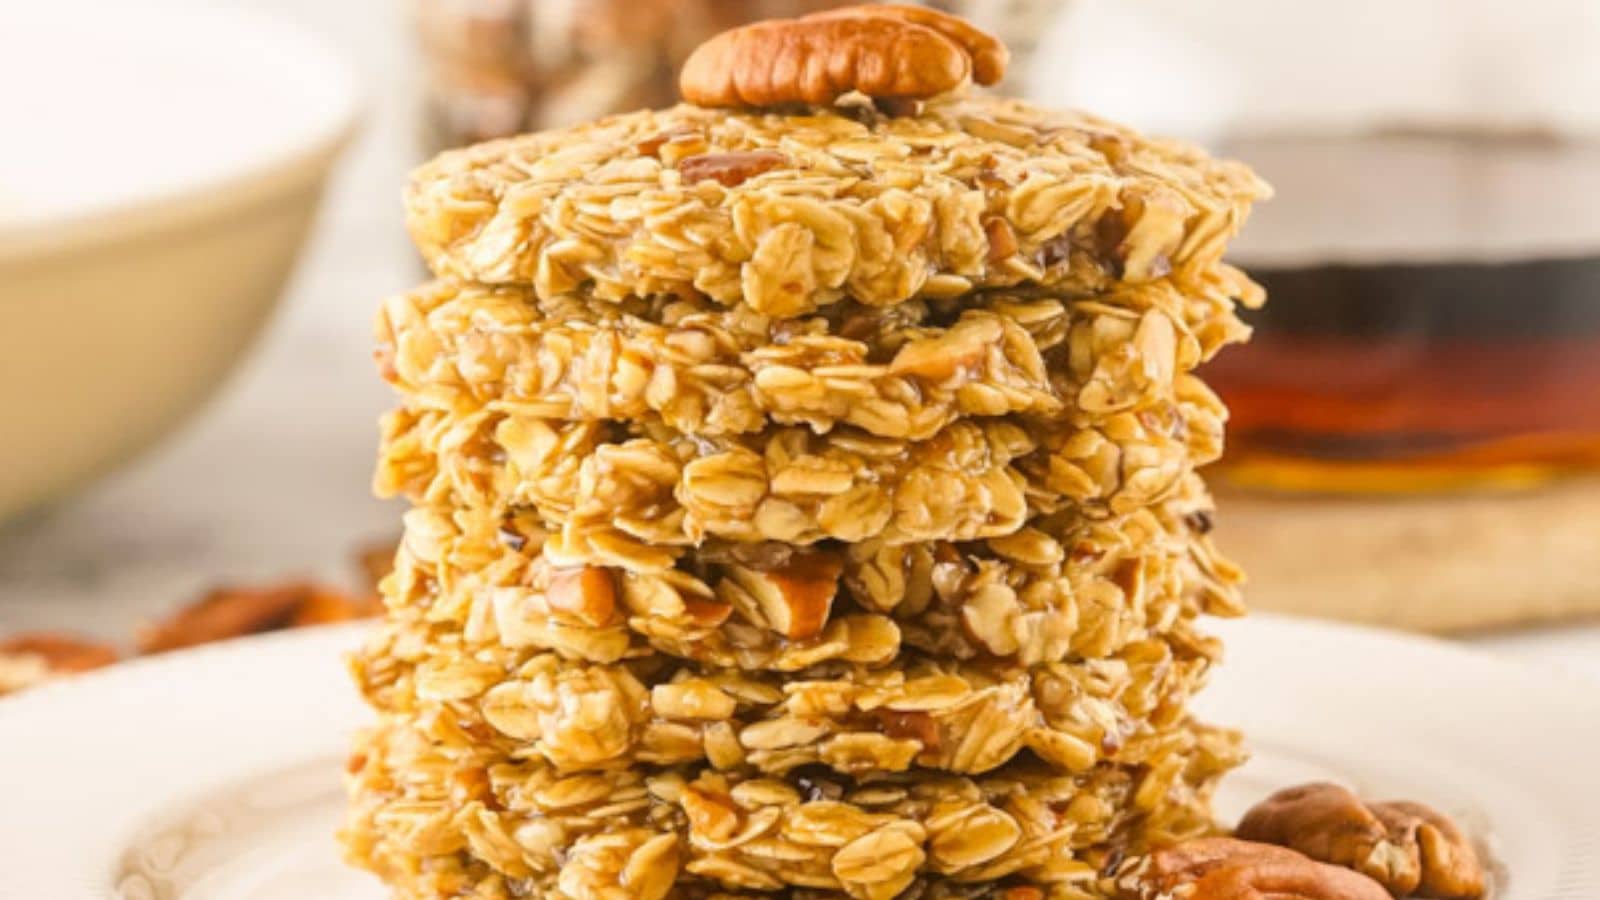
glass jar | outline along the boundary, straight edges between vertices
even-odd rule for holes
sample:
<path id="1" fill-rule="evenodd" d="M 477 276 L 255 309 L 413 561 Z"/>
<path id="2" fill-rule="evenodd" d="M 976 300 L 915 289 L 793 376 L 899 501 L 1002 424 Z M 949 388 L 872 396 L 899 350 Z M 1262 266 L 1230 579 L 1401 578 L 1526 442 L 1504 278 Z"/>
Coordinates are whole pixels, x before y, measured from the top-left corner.
<path id="1" fill-rule="evenodd" d="M 1600 25 L 1600 5 L 1590 0 L 1550 0 L 1510 6 L 1489 0 L 1346 0 L 1337 4 L 1244 0 L 1078 0 L 1040 61 L 1056 66 L 1033 85 L 1043 99 L 1112 111 L 1148 130 L 1196 138 L 1255 167 L 1276 188 L 1275 198 L 1257 207 L 1230 255 L 1269 292 L 1265 308 L 1245 313 L 1256 335 L 1201 369 L 1231 409 L 1227 454 L 1207 476 L 1219 494 L 1218 543 L 1252 575 L 1252 602 L 1265 608 L 1431 630 L 1490 626 L 1600 613 L 1600 328 Z"/>
<path id="2" fill-rule="evenodd" d="M 1348 0 L 1339 4 L 1286 4 L 1271 0 L 1080 0 L 1067 20 L 1056 75 L 1038 85 L 1055 99 L 1123 111 L 1149 130 L 1179 132 L 1248 162 L 1276 187 L 1276 197 L 1258 208 L 1231 255 L 1268 289 L 1269 305 L 1246 318 L 1257 328 L 1254 342 L 1209 366 L 1206 376 L 1233 409 L 1227 475 L 1237 483 L 1297 491 L 1359 493 L 1521 486 L 1600 468 L 1600 102 L 1600 7 L 1589 0 L 1549 0 L 1513 7 L 1487 0 Z"/>
<path id="3" fill-rule="evenodd" d="M 1269 304 L 1249 317 L 1257 331 L 1251 343 L 1208 366 L 1207 376 L 1231 407 L 1228 477 L 1239 483 L 1299 491 L 1382 492 L 1525 486 L 1563 475 L 1600 470 L 1600 142 L 1555 134 L 1412 130 L 1343 137 L 1274 136 L 1231 141 L 1227 151 L 1251 162 L 1278 190 L 1241 241 L 1235 258 L 1268 289 Z"/>

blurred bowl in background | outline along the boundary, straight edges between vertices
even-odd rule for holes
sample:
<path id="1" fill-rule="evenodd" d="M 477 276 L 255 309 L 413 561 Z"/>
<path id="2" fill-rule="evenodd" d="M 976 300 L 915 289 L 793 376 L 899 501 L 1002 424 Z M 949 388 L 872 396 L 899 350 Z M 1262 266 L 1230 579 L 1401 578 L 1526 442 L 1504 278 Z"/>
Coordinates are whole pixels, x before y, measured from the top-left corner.
<path id="1" fill-rule="evenodd" d="M 10 138 L 0 144 L 0 458 L 0 519 L 42 504 L 132 459 L 201 405 L 240 359 L 275 305 L 309 229 L 331 166 L 353 132 L 358 102 L 354 77 L 320 42 L 280 23 L 227 8 L 113 2 L 19 3 L 4 3 L 6 24 L 0 31 L 0 121 Z"/>

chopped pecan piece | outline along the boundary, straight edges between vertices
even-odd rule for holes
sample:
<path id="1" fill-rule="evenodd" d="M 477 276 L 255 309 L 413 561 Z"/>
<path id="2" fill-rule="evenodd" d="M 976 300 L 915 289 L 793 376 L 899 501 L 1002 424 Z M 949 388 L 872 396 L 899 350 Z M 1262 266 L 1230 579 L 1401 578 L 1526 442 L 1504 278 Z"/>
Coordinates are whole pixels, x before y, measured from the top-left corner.
<path id="1" fill-rule="evenodd" d="M 589 566 L 577 569 L 560 570 L 552 576 L 546 595 L 547 603 L 552 610 L 572 616 L 584 624 L 593 627 L 602 627 L 611 623 L 617 613 L 617 590 L 614 576 L 607 569 Z"/>
<path id="2" fill-rule="evenodd" d="M 1004 260 L 1018 253 L 1018 246 L 1014 231 L 1009 223 L 1003 218 L 996 216 L 984 218 L 982 223 L 988 243 L 987 262 L 993 264 Z"/>
<path id="3" fill-rule="evenodd" d="M 787 164 L 789 159 L 780 152 L 769 150 L 709 153 L 687 157 L 678 164 L 677 169 L 684 181 L 691 183 L 709 179 L 714 180 L 726 187 L 734 187 L 753 177 Z"/>
<path id="4" fill-rule="evenodd" d="M 741 818 L 738 807 L 726 796 L 691 785 L 684 788 L 680 802 L 689 823 L 692 835 L 715 840 L 726 840 L 737 831 Z"/>
<path id="5" fill-rule="evenodd" d="M 690 596 L 683 599 L 685 613 L 692 622 L 701 627 L 708 628 L 715 628 L 726 622 L 731 616 L 733 609 L 731 604 L 711 599 Z"/>
<path id="6" fill-rule="evenodd" d="M 935 751 L 940 750 L 941 742 L 939 728 L 932 716 L 922 711 L 898 711 L 882 709 L 875 711 L 881 729 L 887 736 L 898 739 L 913 739 L 919 741 L 926 750 Z"/>
<path id="7" fill-rule="evenodd" d="M 1402 802 L 1368 804 L 1344 787 L 1327 783 L 1313 783 L 1280 790 L 1248 811 L 1238 827 L 1239 837 L 1289 847 L 1315 859 L 1351 868 L 1377 880 L 1395 895 L 1452 900 L 1468 900 L 1482 896 L 1485 888 L 1482 867 L 1471 844 L 1449 818 L 1421 805 Z"/>
<path id="8" fill-rule="evenodd" d="M 837 555 L 823 552 L 809 552 L 795 555 L 780 568 L 761 570 L 738 566 L 731 570 L 734 581 L 754 598 L 771 629 L 791 639 L 807 639 L 820 634 L 829 617 L 844 563 Z"/>
<path id="9" fill-rule="evenodd" d="M 968 318 L 960 321 L 943 333 L 914 340 L 902 346 L 890 364 L 890 371 L 895 374 L 910 375 L 941 382 L 963 372 L 968 372 L 982 362 L 990 347 L 1003 339 L 1003 327 L 997 320 L 990 318 Z"/>

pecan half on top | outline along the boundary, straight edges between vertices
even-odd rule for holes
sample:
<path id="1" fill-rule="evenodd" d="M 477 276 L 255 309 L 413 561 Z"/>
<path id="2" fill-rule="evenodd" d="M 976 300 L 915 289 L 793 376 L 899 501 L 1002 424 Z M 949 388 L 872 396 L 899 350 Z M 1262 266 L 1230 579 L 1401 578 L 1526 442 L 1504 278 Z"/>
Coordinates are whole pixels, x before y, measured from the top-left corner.
<path id="1" fill-rule="evenodd" d="M 1427 807 L 1409 802 L 1366 803 L 1348 789 L 1333 784 L 1314 783 L 1281 790 L 1248 811 L 1236 831 L 1239 838 L 1287 846 L 1312 858 L 1354 869 L 1383 884 L 1394 896 L 1411 896 L 1433 900 L 1473 900 L 1485 894 L 1484 872 L 1473 845 L 1450 819 Z"/>
<path id="2" fill-rule="evenodd" d="M 1009 51 L 999 39 L 956 16 L 928 7 L 903 4 L 875 4 L 840 8 L 813 13 L 804 18 L 811 20 L 833 18 L 885 18 L 922 26 L 933 29 L 961 46 L 971 59 L 973 80 L 986 86 L 998 83 L 1003 78 L 1009 63 Z"/>
<path id="3" fill-rule="evenodd" d="M 953 16 L 933 10 L 901 5 L 868 5 L 832 10 L 795 19 L 758 22 L 718 34 L 695 49 L 680 72 L 680 90 L 686 100 L 706 107 L 771 106 L 787 104 L 826 105 L 853 91 L 878 99 L 927 98 L 955 89 L 970 79 L 993 85 L 1003 76 L 1009 52 L 996 38 Z"/>
<path id="4" fill-rule="evenodd" d="M 1389 894 L 1376 881 L 1348 869 L 1319 862 L 1284 847 L 1226 838 L 1200 838 L 1157 850 L 1117 880 L 1117 900 L 1153 900 L 1179 896 L 1187 900 L 1389 900 Z"/>

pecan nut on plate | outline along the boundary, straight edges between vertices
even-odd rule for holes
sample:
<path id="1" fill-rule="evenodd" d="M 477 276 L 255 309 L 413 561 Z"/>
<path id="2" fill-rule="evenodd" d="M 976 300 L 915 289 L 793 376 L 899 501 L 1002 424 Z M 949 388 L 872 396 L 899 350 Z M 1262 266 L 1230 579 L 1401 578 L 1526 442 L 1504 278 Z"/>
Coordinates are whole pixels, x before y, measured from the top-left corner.
<path id="1" fill-rule="evenodd" d="M 1434 900 L 1470 900 L 1484 895 L 1486 877 L 1474 846 L 1453 821 L 1429 807 L 1406 801 L 1368 803 L 1344 787 L 1327 783 L 1314 783 L 1280 790 L 1248 811 L 1237 828 L 1238 837 L 1292 848 L 1312 858 L 1354 869 L 1380 882 L 1396 896 L 1412 896 Z"/>
<path id="2" fill-rule="evenodd" d="M 1364 875 L 1342 867 L 1320 862 L 1284 847 L 1229 838 L 1216 837 L 1192 840 L 1161 849 L 1140 860 L 1116 881 L 1119 900 L 1164 900 L 1181 897 L 1185 900 L 1386 900 L 1391 896 L 1381 885 Z"/>

